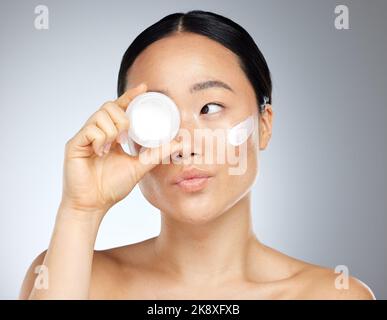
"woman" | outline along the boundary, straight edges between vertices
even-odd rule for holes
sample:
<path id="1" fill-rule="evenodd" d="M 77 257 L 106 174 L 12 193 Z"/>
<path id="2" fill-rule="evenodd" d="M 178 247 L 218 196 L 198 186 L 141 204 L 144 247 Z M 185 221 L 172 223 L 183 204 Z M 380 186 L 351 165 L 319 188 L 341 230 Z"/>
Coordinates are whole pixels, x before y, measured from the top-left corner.
<path id="1" fill-rule="evenodd" d="M 259 171 L 259 152 L 267 147 L 272 133 L 271 78 L 265 59 L 248 33 L 234 21 L 210 12 L 192 11 L 185 14 L 179 13 L 168 15 L 141 33 L 134 41 L 123 56 L 118 81 L 118 99 L 107 102 L 89 118 L 83 127 L 67 142 L 65 150 L 63 193 L 49 247 L 34 260 L 23 283 L 20 298 L 25 299 L 323 299 L 373 299 L 373 294 L 366 285 L 354 278 L 349 278 L 349 286 L 345 289 L 335 288 L 338 275 L 332 270 L 306 263 L 287 256 L 261 243 L 253 233 L 251 219 L 251 190 Z M 120 146 L 128 141 L 127 133 L 129 126 L 125 113 L 129 103 L 134 97 L 147 91 L 158 91 L 168 95 L 177 103 L 181 117 L 181 128 L 191 132 L 197 129 L 222 127 L 227 128 L 252 115 L 258 125 L 244 144 L 246 148 L 246 170 L 238 175 L 229 174 L 230 163 L 196 164 L 192 161 L 203 159 L 208 151 L 195 142 L 190 145 L 187 153 L 185 142 L 179 136 L 169 143 L 169 154 L 161 156 L 158 148 L 142 151 L 145 156 L 153 161 L 146 164 L 137 156 L 128 155 Z M 93 249 L 101 221 L 110 208 L 128 195 L 137 183 L 147 200 L 161 211 L 161 230 L 159 236 L 131 245 L 99 251 Z M 37 286 L 35 267 L 43 265 L 40 276 L 47 272 L 47 286 Z M 160 163 L 164 158 L 175 156 L 183 162 Z"/>

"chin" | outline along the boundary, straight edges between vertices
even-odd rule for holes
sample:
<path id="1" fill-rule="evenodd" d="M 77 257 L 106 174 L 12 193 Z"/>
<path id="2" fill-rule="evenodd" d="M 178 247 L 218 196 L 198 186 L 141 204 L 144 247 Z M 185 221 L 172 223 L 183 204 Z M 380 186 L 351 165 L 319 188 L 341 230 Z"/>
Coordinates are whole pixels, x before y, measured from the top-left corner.
<path id="1" fill-rule="evenodd" d="M 173 203 L 173 207 L 168 208 L 168 210 L 162 210 L 162 211 L 166 217 L 171 218 L 180 222 L 187 223 L 195 225 L 200 225 L 205 224 L 214 220 L 220 215 L 222 211 L 216 206 L 216 202 L 212 199 L 208 199 L 208 202 L 204 199 L 199 200 L 194 198 L 188 199 L 174 199 Z"/>

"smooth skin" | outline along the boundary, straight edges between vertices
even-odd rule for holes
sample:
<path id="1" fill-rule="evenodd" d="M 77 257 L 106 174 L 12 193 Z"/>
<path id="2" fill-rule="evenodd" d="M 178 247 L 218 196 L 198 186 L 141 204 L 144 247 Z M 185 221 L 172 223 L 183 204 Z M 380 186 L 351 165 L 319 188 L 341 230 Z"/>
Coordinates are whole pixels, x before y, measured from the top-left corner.
<path id="1" fill-rule="evenodd" d="M 32 262 L 21 288 L 20 299 L 374 299 L 374 295 L 368 287 L 356 278 L 350 277 L 348 289 L 335 289 L 335 281 L 338 276 L 333 270 L 294 259 L 261 243 L 253 233 L 251 217 L 251 189 L 259 172 L 259 153 L 267 147 L 272 134 L 273 112 L 271 105 L 267 105 L 264 113 L 258 114 L 254 90 L 240 67 L 236 56 L 220 44 L 200 35 L 182 32 L 154 42 L 140 54 L 128 72 L 128 91 L 117 99 L 106 103 L 90 117 L 78 133 L 66 143 L 64 167 L 63 193 L 49 247 Z M 124 113 L 130 101 L 137 95 L 147 91 L 165 91 L 178 105 L 182 120 L 181 128 L 190 129 L 232 125 L 252 114 L 258 118 L 259 126 L 247 142 L 247 172 L 238 176 L 228 175 L 229 164 L 215 164 L 198 166 L 214 175 L 207 187 L 199 192 L 185 193 L 169 182 L 182 170 L 182 164 L 143 165 L 138 158 L 125 153 L 119 143 L 124 143 L 129 123 Z M 99 251 L 93 249 L 101 221 L 112 206 L 127 196 L 137 183 L 147 200 L 161 211 L 161 230 L 159 236 L 135 244 Z M 45 265 L 49 272 L 49 285 L 46 290 L 35 286 L 35 267 Z M 194 83 L 215 79 L 226 82 L 234 91 L 218 87 L 207 88 L 196 91 L 189 90 Z M 178 138 L 171 142 L 169 155 L 184 148 Z M 188 157 L 204 157 L 204 151 L 194 144 Z M 160 163 L 163 158 L 153 149 L 148 149 L 146 155 Z M 211 106 L 211 112 L 203 112 L 203 106 L 213 102 L 222 103 L 222 108 Z M 135 209 L 128 208 L 128 214 L 136 215 Z"/>

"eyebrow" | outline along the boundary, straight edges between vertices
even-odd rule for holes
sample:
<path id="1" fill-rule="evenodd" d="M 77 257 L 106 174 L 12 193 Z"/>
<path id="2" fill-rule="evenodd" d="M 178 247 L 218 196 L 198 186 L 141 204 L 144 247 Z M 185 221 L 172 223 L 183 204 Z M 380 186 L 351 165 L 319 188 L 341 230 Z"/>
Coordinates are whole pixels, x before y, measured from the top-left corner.
<path id="1" fill-rule="evenodd" d="M 228 90 L 234 92 L 232 88 L 227 84 L 225 82 L 218 80 L 209 80 L 207 81 L 206 81 L 194 84 L 190 89 L 191 94 L 192 93 L 202 90 L 210 88 L 214 88 L 214 87 L 227 89 Z"/>
<path id="2" fill-rule="evenodd" d="M 191 94 L 199 91 L 211 88 L 221 88 L 226 89 L 234 93 L 234 91 L 229 85 L 222 81 L 218 80 L 209 80 L 203 82 L 195 83 L 195 84 L 191 86 L 189 90 Z M 151 91 L 157 92 L 165 94 L 169 96 L 169 94 L 168 90 L 148 90 Z"/>

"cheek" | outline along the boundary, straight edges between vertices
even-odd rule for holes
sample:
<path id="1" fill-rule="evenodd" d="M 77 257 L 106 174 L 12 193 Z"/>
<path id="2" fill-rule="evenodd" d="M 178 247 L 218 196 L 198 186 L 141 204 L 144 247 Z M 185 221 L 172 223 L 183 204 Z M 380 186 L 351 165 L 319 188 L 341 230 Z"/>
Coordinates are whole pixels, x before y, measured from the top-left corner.
<path id="1" fill-rule="evenodd" d="M 259 171 L 259 149 L 255 131 L 247 141 L 247 142 L 241 146 L 235 148 L 235 158 L 237 161 L 233 164 L 228 164 L 222 167 L 222 174 L 217 184 L 218 184 L 217 193 L 226 198 L 226 207 L 234 204 L 249 192 L 254 184 Z"/>
<path id="2" fill-rule="evenodd" d="M 160 208 L 160 201 L 162 201 L 162 187 L 160 183 L 162 180 L 158 173 L 153 173 L 153 171 L 149 172 L 142 178 L 138 184 L 141 191 L 145 198 L 154 206 L 158 208 Z"/>
<path id="3" fill-rule="evenodd" d="M 254 130 L 248 139 L 242 144 L 236 147 L 229 144 L 226 151 L 227 155 L 227 162 L 225 166 L 223 166 L 227 168 L 227 173 L 232 177 L 236 177 L 243 180 L 256 175 L 258 170 L 259 151 L 258 140 L 258 130 Z"/>
<path id="4" fill-rule="evenodd" d="M 229 205 L 233 205 L 237 201 L 249 192 L 254 183 L 257 176 L 258 170 L 258 161 L 256 152 L 253 150 L 257 150 L 255 148 L 251 148 L 245 155 L 241 154 L 244 152 L 238 154 L 239 159 L 239 163 L 235 166 L 227 165 L 222 176 L 222 180 L 219 183 L 218 194 L 223 195 L 227 198 L 227 202 L 229 202 Z"/>

